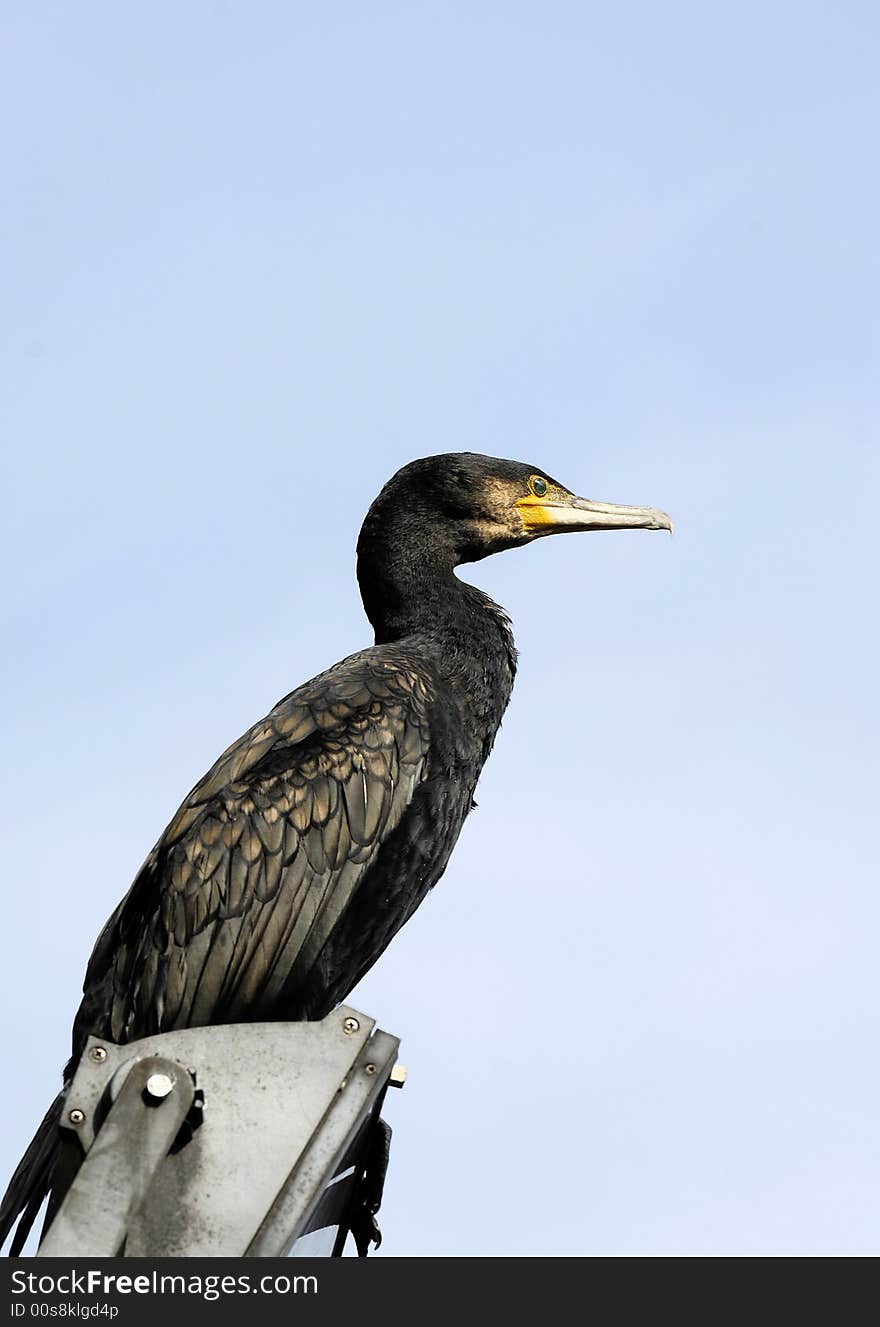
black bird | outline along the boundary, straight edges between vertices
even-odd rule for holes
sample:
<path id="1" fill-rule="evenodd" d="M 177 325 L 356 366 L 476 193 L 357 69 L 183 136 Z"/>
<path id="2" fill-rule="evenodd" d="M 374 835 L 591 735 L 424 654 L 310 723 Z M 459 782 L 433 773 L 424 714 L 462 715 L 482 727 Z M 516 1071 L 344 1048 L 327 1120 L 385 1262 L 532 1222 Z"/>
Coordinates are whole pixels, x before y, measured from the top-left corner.
<path id="1" fill-rule="evenodd" d="M 376 641 L 290 693 L 227 750 L 188 795 L 99 937 L 87 968 L 65 1079 L 68 1083 L 89 1034 L 121 1043 L 178 1028 L 242 1021 L 322 1019 L 349 993 L 442 875 L 469 810 L 479 774 L 494 742 L 514 681 L 516 654 L 508 617 L 487 595 L 456 578 L 453 568 L 549 534 L 619 528 L 672 529 L 662 511 L 584 501 L 535 466 L 467 453 L 427 457 L 405 466 L 387 483 L 366 516 L 357 546 L 357 575 Z M 0 1243 L 22 1211 L 11 1252 L 17 1254 L 53 1180 L 63 1088 L 14 1174 L 0 1208 Z"/>

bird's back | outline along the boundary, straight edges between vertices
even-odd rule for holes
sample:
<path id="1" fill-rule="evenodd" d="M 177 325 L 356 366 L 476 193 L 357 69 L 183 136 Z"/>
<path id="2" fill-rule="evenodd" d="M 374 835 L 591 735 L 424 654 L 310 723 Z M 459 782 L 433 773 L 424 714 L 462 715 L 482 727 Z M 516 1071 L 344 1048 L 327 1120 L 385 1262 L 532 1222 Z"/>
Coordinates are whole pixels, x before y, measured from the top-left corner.
<path id="1" fill-rule="evenodd" d="M 361 650 L 291 693 L 228 749 L 189 794 L 102 933 L 90 961 L 74 1035 L 75 1058 L 89 1033 L 120 1042 L 176 1028 L 222 1022 L 321 1017 L 352 989 L 443 871 L 466 814 L 479 769 L 471 751 L 472 741 L 428 652 L 402 643 Z"/>

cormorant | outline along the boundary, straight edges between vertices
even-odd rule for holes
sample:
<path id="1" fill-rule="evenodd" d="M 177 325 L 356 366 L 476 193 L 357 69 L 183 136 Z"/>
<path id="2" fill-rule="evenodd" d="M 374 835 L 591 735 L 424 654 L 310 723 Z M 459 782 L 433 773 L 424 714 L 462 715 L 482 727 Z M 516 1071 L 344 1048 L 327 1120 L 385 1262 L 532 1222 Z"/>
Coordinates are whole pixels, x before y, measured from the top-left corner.
<path id="1" fill-rule="evenodd" d="M 407 464 L 386 484 L 366 515 L 357 546 L 357 574 L 364 606 L 375 633 L 375 644 L 346 658 L 292 692 L 226 750 L 186 798 L 98 938 L 87 969 L 64 1084 L 70 1081 L 88 1034 L 120 1043 L 184 1027 L 243 1021 L 321 1019 L 349 993 L 442 875 L 472 802 L 477 779 L 492 746 L 514 683 L 516 655 L 508 617 L 487 595 L 456 578 L 453 568 L 554 533 L 624 528 L 672 529 L 668 516 L 653 508 L 618 506 L 580 499 L 538 467 L 465 452 L 429 457 Z M 46 1193 L 52 1188 L 63 1088 L 16 1170 L 0 1207 L 0 1243 L 22 1212 L 11 1253 L 18 1253 Z"/>

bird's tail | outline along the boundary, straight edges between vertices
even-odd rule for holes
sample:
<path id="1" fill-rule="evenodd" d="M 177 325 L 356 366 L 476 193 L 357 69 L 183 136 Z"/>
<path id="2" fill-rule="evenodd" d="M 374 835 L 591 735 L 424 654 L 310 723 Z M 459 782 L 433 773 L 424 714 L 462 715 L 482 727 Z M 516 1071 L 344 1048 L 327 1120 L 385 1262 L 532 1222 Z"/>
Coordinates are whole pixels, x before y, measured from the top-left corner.
<path id="1" fill-rule="evenodd" d="M 60 1145 L 59 1125 L 64 1097 L 63 1091 L 54 1100 L 15 1171 L 0 1205 L 0 1248 L 5 1241 L 17 1218 L 21 1214 L 8 1256 L 18 1256 L 38 1213 L 44 1198 L 51 1186 L 53 1170 Z"/>

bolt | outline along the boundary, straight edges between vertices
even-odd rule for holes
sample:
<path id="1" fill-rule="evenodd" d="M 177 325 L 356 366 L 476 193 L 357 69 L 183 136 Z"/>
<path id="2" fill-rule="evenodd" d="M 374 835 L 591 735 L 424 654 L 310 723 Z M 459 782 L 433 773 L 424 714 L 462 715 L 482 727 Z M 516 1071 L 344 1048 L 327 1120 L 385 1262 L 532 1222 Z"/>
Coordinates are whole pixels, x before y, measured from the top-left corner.
<path id="1" fill-rule="evenodd" d="M 79 1109 L 72 1109 L 69 1113 L 68 1119 L 72 1125 L 81 1125 L 85 1120 L 85 1116 L 83 1111 Z"/>
<path id="2" fill-rule="evenodd" d="M 156 1100 L 161 1100 L 168 1096 L 174 1089 L 174 1081 L 169 1075 L 162 1073 L 153 1073 L 147 1080 L 145 1089 L 148 1096 Z"/>
<path id="3" fill-rule="evenodd" d="M 89 1058 L 96 1063 L 103 1063 L 107 1058 L 107 1053 L 106 1049 L 100 1046 L 96 1046 L 91 1049 L 89 1053 Z"/>
<path id="4" fill-rule="evenodd" d="M 377 1071 L 377 1066 L 373 1063 L 367 1063 L 365 1066 L 365 1073 L 369 1075 L 375 1075 Z"/>
<path id="5" fill-rule="evenodd" d="M 351 1035 L 355 1033 L 359 1030 L 360 1026 L 359 1020 L 353 1017 L 346 1017 L 343 1023 L 343 1030 L 346 1034 Z"/>
<path id="6" fill-rule="evenodd" d="M 389 1086 L 400 1088 L 404 1086 L 407 1075 L 407 1068 L 398 1062 L 393 1068 L 389 1078 Z"/>

